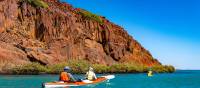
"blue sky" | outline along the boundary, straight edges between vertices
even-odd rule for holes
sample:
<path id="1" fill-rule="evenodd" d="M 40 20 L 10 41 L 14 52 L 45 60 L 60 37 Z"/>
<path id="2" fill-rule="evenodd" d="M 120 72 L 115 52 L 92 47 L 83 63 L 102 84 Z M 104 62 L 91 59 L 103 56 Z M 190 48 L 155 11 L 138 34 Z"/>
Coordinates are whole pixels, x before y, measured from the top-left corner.
<path id="1" fill-rule="evenodd" d="M 125 28 L 128 32 L 131 35 L 137 40 L 148 50 L 152 53 L 152 55 L 164 64 L 170 64 L 174 66 L 179 69 L 200 69 L 200 0 L 67 0 L 67 2 L 71 4 L 75 7 L 79 7 L 100 15 L 104 16 L 108 19 L 117 24 Z"/>

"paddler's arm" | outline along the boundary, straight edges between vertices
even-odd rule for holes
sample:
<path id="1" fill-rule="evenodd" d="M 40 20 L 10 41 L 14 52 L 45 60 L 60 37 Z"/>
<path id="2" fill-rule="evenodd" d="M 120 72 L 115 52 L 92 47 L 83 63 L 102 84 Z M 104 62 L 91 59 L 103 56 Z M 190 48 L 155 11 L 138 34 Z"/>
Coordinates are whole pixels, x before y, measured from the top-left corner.
<path id="1" fill-rule="evenodd" d="M 87 71 L 85 77 L 87 80 L 88 76 L 88 72 Z"/>
<path id="2" fill-rule="evenodd" d="M 72 82 L 75 82 L 77 80 L 70 74 L 72 73 L 68 73 L 69 76 Z"/>
<path id="3" fill-rule="evenodd" d="M 93 72 L 94 75 L 93 75 L 95 79 L 97 79 L 96 74 Z"/>

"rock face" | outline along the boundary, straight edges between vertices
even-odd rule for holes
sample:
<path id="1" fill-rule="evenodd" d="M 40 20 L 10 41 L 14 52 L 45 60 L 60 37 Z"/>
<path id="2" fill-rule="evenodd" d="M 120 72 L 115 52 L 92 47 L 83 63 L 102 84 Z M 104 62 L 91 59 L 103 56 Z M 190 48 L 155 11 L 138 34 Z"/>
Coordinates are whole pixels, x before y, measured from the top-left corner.
<path id="1" fill-rule="evenodd" d="M 37 7 L 28 2 L 21 0 L 0 0 L 0 57 L 0 62 L 17 63 L 21 63 L 38 62 L 45 65 L 49 64 L 53 64 L 65 61 L 69 59 L 85 59 L 93 63 L 97 63 L 109 65 L 118 62 L 131 62 L 148 66 L 157 65 L 161 64 L 157 60 L 153 59 L 152 55 L 146 50 L 135 40 L 121 27 L 105 19 L 105 17 L 99 17 L 103 23 L 101 23 L 93 19 L 89 19 L 85 17 L 81 14 L 78 13 L 85 10 L 74 8 L 70 5 L 66 3 L 62 3 L 56 0 L 44 0 L 44 2 L 48 4 L 48 8 Z"/>

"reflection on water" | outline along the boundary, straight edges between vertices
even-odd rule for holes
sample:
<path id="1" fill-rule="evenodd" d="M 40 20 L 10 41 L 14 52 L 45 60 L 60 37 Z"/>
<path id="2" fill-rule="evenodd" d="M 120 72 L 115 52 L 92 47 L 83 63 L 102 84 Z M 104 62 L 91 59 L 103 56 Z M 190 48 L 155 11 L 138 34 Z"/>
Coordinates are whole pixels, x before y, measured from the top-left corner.
<path id="1" fill-rule="evenodd" d="M 112 82 L 111 84 L 110 80 L 107 80 L 105 84 L 106 85 L 105 88 L 112 88 L 109 86 L 112 86 Z"/>
<path id="2" fill-rule="evenodd" d="M 95 84 L 91 84 L 83 86 L 73 87 L 69 87 L 72 88 L 114 88 L 112 87 L 111 87 L 113 83 L 112 84 L 112 80 L 108 80 L 106 81 L 101 83 Z"/>

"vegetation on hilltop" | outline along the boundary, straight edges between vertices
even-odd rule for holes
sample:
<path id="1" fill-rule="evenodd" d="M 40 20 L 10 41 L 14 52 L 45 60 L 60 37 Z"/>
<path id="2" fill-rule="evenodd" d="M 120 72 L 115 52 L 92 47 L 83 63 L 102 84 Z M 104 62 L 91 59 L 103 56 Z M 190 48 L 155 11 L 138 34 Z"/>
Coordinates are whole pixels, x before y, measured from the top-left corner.
<path id="1" fill-rule="evenodd" d="M 83 16 L 84 19 L 90 20 L 94 20 L 99 23 L 102 24 L 103 22 L 101 17 L 97 15 L 92 13 L 85 10 L 82 10 L 82 9 L 77 12 L 77 13 Z"/>
<path id="2" fill-rule="evenodd" d="M 48 4 L 41 0 L 22 0 L 19 2 L 26 2 L 32 5 L 33 6 L 38 8 L 39 7 L 44 8 L 48 8 L 49 7 Z"/>

